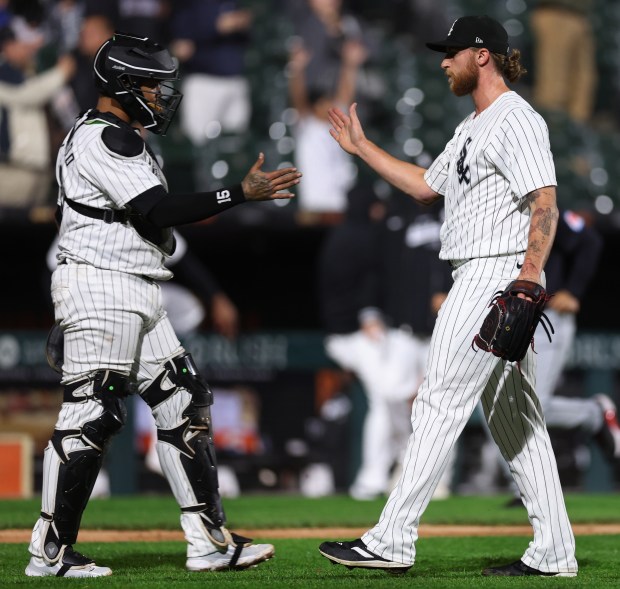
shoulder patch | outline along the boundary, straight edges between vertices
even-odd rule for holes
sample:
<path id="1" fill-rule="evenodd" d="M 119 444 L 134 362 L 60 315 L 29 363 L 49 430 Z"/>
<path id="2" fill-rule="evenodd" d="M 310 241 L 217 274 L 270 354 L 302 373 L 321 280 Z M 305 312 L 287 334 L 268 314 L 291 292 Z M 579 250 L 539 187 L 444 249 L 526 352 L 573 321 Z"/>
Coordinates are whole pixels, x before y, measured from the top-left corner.
<path id="1" fill-rule="evenodd" d="M 127 126 L 117 126 L 109 125 L 103 131 L 101 136 L 104 144 L 113 153 L 126 157 L 134 157 L 139 155 L 143 152 L 145 144 L 144 141 L 140 135 Z"/>

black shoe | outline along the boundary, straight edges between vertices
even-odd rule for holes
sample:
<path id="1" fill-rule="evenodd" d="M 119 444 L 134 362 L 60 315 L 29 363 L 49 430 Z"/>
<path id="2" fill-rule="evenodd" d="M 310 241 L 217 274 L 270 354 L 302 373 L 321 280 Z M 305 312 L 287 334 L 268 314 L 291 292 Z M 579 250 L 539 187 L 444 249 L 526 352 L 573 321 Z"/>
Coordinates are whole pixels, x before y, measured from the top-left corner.
<path id="1" fill-rule="evenodd" d="M 360 538 L 350 542 L 325 542 L 320 545 L 319 550 L 321 554 L 327 558 L 334 564 L 340 564 L 345 566 L 350 569 L 355 568 L 360 568 L 379 569 L 394 574 L 401 574 L 406 573 L 411 566 L 387 560 L 370 552 Z"/>
<path id="2" fill-rule="evenodd" d="M 532 568 L 525 564 L 520 560 L 513 563 L 497 567 L 488 568 L 482 571 L 482 576 L 532 576 L 555 577 L 574 577 L 578 574 L 575 572 L 545 572 Z"/>
<path id="3" fill-rule="evenodd" d="M 524 507 L 523 503 L 520 497 L 513 497 L 503 506 L 506 508 L 511 508 Z"/>
<path id="4" fill-rule="evenodd" d="M 620 460 L 620 425 L 618 421 L 617 408 L 611 398 L 603 394 L 594 395 L 594 398 L 601 408 L 603 415 L 603 424 L 601 430 L 593 437 L 599 445 L 606 458 L 611 461 Z"/>

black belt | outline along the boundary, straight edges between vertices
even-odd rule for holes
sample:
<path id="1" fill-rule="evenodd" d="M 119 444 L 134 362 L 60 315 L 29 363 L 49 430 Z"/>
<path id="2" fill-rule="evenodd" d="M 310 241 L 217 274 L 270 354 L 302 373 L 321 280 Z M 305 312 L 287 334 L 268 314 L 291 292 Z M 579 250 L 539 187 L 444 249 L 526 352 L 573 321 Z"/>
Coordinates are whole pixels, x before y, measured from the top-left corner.
<path id="1" fill-rule="evenodd" d="M 114 222 L 118 222 L 124 224 L 130 220 L 130 214 L 128 210 L 108 209 L 101 209 L 82 204 L 65 197 L 64 200 L 72 209 L 81 214 L 90 218 L 101 220 L 109 224 Z"/>

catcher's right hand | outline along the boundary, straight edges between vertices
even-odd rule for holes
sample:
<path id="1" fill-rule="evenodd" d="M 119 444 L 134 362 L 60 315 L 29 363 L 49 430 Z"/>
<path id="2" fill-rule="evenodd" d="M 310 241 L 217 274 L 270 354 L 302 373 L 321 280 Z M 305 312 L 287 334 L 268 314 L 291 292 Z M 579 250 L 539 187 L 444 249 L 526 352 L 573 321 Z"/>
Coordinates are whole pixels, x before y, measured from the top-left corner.
<path id="1" fill-rule="evenodd" d="M 270 172 L 264 172 L 260 169 L 264 163 L 264 155 L 261 151 L 257 160 L 251 168 L 241 184 L 245 198 L 249 201 L 257 201 L 292 198 L 294 195 L 289 192 L 279 192 L 299 183 L 299 178 L 303 175 L 293 167 L 289 167 Z"/>

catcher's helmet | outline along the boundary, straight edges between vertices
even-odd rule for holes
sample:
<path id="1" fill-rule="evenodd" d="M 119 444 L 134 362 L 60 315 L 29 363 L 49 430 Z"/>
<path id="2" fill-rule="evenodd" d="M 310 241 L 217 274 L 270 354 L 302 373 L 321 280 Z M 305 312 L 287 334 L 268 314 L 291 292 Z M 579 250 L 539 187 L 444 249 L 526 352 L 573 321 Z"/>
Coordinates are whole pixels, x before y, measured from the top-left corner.
<path id="1" fill-rule="evenodd" d="M 154 133 L 164 135 L 180 103 L 182 96 L 171 84 L 161 83 L 178 79 L 178 67 L 169 52 L 162 46 L 150 40 L 116 31 L 112 38 L 107 41 L 99 48 L 94 61 L 94 74 L 96 86 L 102 94 L 116 99 L 129 116 Z M 147 101 L 140 87 L 150 82 L 158 84 L 149 94 L 151 98 Z"/>

